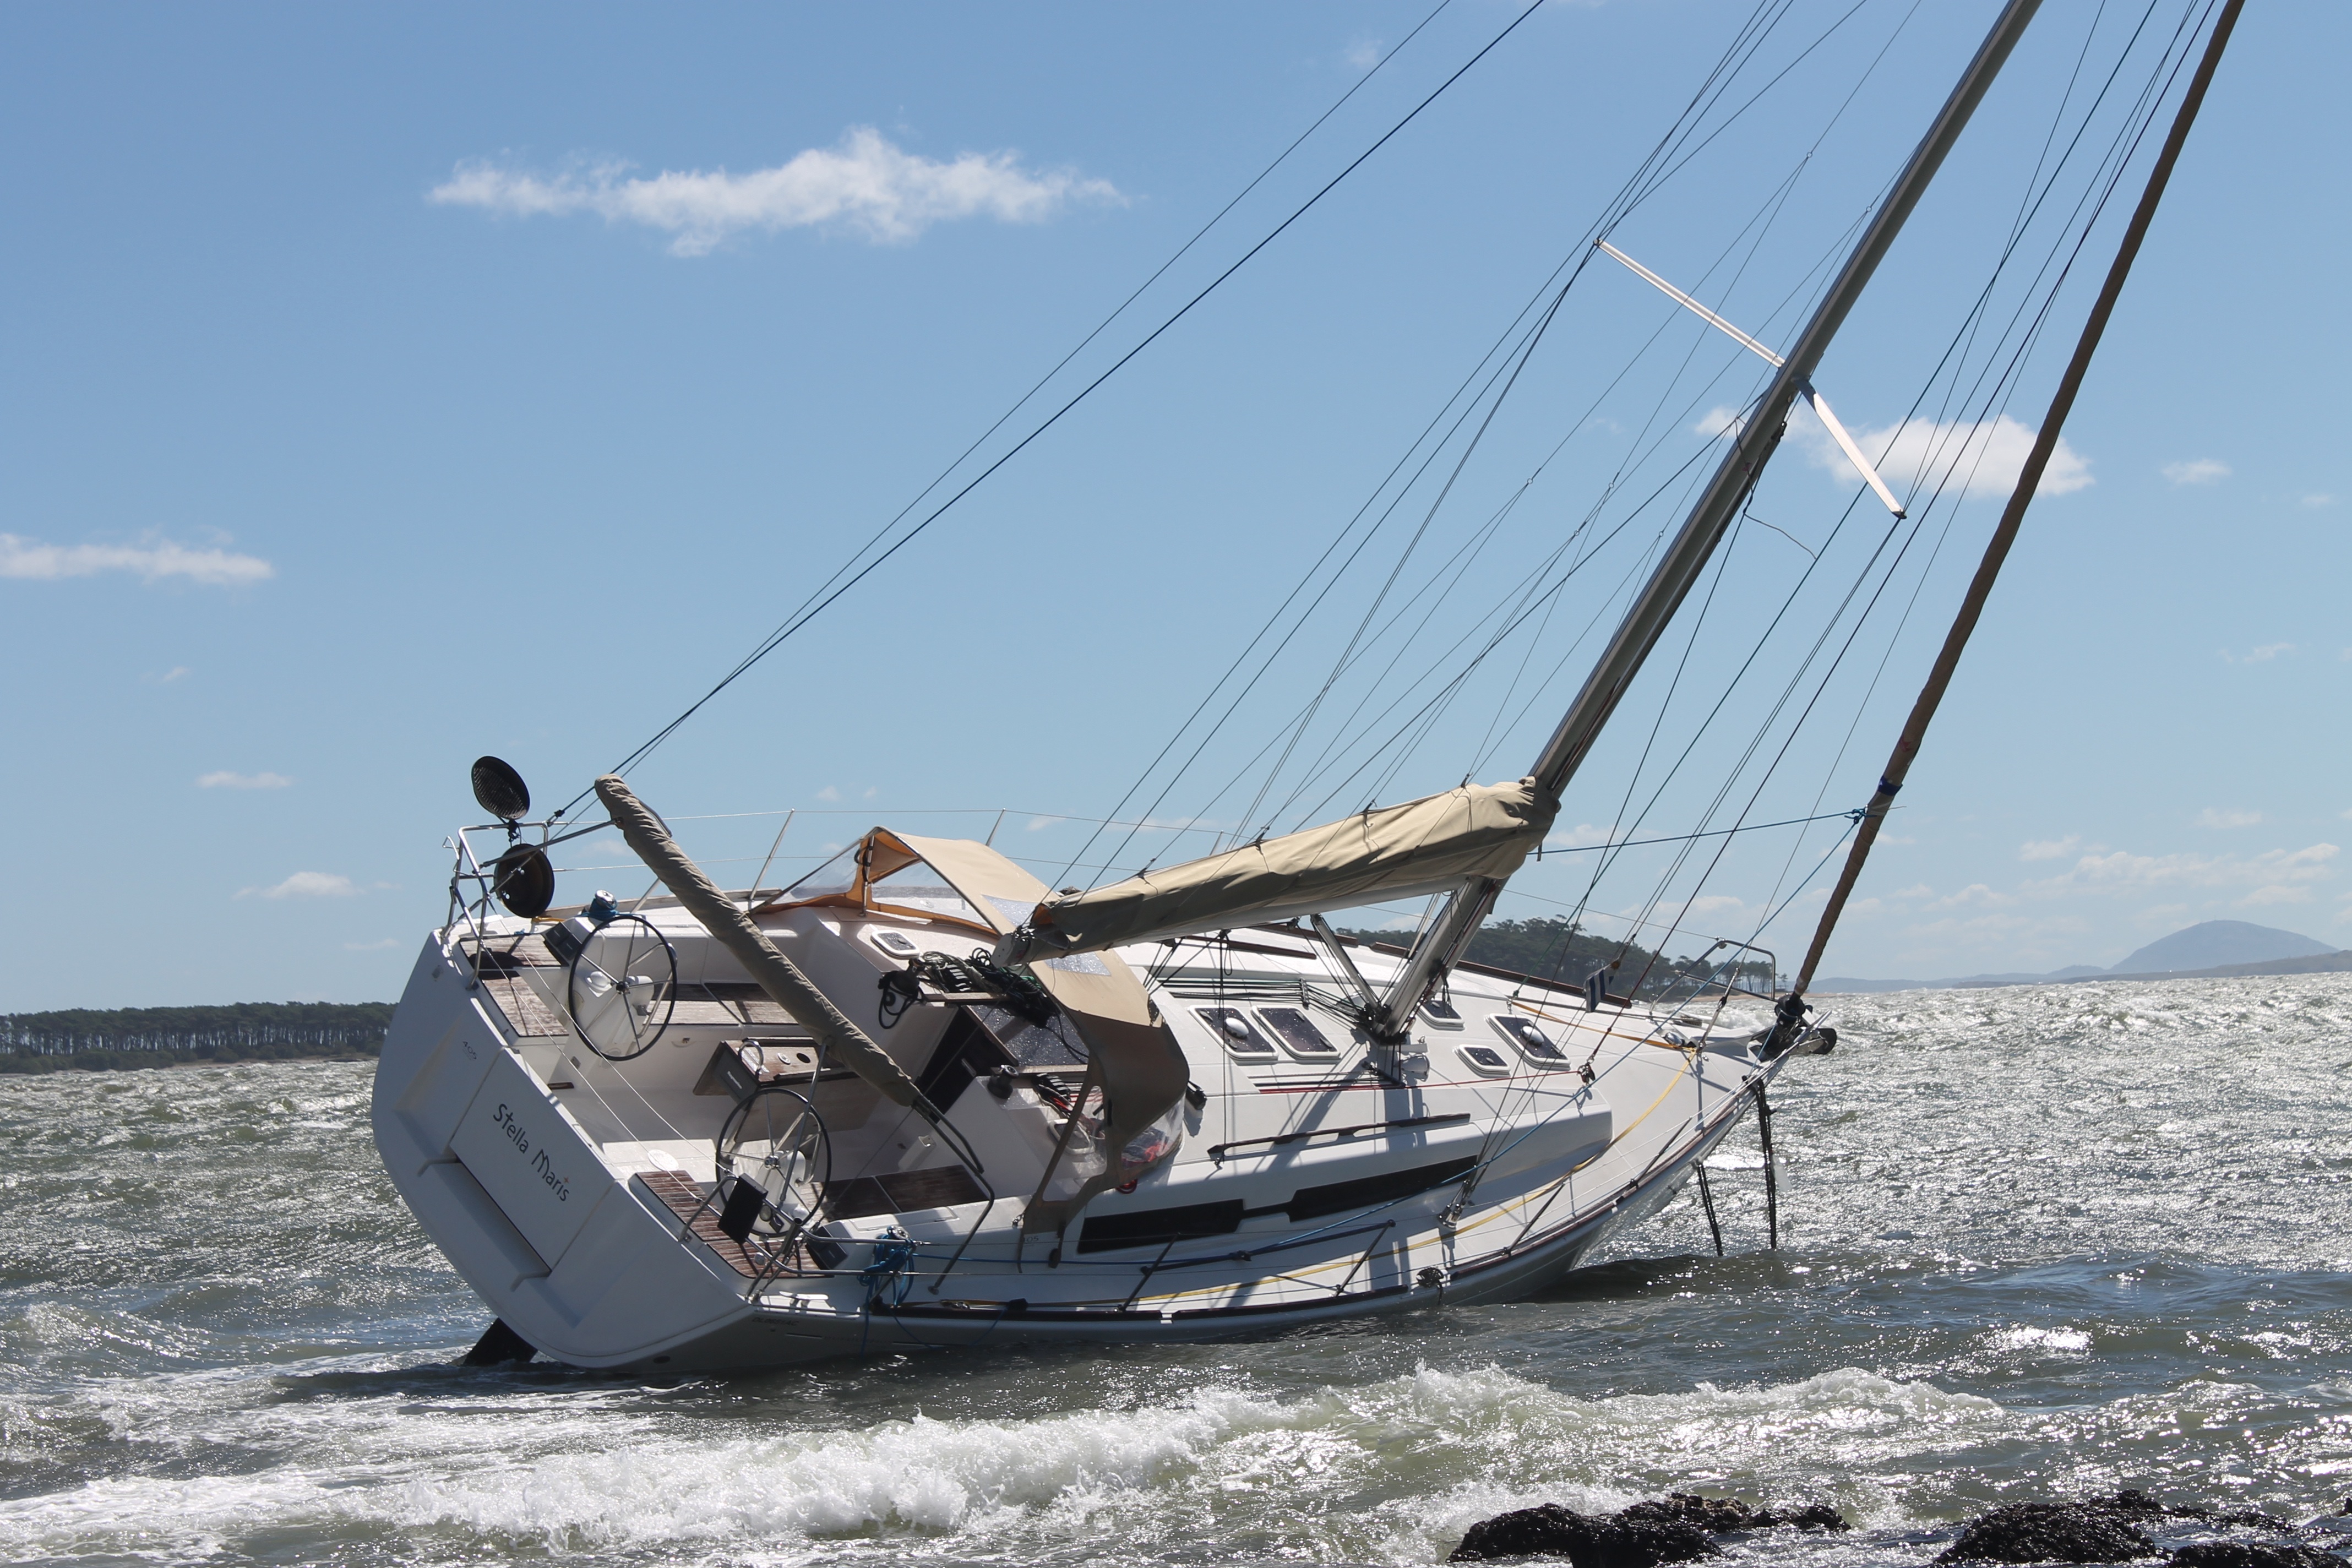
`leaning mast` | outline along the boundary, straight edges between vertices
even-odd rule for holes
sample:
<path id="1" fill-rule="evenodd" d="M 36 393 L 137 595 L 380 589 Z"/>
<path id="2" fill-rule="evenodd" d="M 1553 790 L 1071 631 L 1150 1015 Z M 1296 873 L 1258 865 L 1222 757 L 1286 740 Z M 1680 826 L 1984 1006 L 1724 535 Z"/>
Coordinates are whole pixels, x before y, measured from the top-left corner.
<path id="1" fill-rule="evenodd" d="M 1743 427 L 1529 772 L 1540 792 L 1556 805 L 1673 616 L 1715 552 L 1738 510 L 1778 446 L 1792 402 L 1809 387 L 1814 369 L 2040 6 L 2040 0 L 2009 0 Z M 1500 877 L 1473 877 L 1455 887 L 1444 910 L 1398 975 L 1382 1005 L 1381 1033 L 1402 1035 L 1415 1007 L 1460 958 L 1505 884 Z"/>

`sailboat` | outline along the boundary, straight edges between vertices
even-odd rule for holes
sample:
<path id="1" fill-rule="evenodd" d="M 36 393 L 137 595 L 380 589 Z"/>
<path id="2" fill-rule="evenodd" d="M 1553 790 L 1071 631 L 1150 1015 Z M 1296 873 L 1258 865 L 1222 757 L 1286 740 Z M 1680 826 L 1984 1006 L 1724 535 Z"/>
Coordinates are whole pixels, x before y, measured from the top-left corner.
<path id="1" fill-rule="evenodd" d="M 873 827 L 829 863 L 786 887 L 718 887 L 621 775 L 595 781 L 602 821 L 533 819 L 524 781 L 495 757 L 475 764 L 475 796 L 492 820 L 458 833 L 448 919 L 425 941 L 381 1054 L 373 1123 L 383 1163 L 425 1230 L 496 1316 L 471 1360 L 550 1358 L 582 1368 L 726 1370 L 929 1347 L 1196 1340 L 1528 1295 L 1672 1200 L 1790 1064 L 1836 1041 L 1803 994 L 1834 909 L 1795 984 L 1778 987 L 1770 955 L 1741 952 L 1684 986 L 1645 991 L 1602 969 L 1580 982 L 1518 974 L 1468 960 L 1470 939 L 1549 831 L 1586 757 L 1756 485 L 1800 397 L 1838 429 L 1811 385 L 1817 364 L 2035 13 L 2037 0 L 2009 0 L 1787 351 L 1775 354 L 1644 268 L 1641 274 L 1777 367 L 1525 775 L 1445 790 L 1087 889 L 1055 890 L 988 843 Z M 583 832 L 615 829 L 659 880 L 661 894 L 555 908 L 551 847 Z M 1443 900 L 1409 948 L 1341 934 L 1329 914 L 1406 897 Z M 1856 837 L 1857 857 L 1887 808 L 1918 737 L 1909 729 Z M 1848 437 L 1848 453 L 1898 518 L 1902 509 Z"/>

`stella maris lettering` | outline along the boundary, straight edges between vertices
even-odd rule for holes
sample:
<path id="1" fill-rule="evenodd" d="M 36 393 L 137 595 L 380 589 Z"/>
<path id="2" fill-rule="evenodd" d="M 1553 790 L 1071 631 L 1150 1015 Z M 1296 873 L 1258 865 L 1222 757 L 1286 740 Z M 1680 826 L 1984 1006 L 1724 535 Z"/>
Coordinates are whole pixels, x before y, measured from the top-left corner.
<path id="1" fill-rule="evenodd" d="M 569 1180 L 556 1169 L 547 1151 L 541 1148 L 534 1155 L 532 1141 L 509 1106 L 502 1102 L 498 1106 L 493 1121 L 519 1153 L 530 1156 L 530 1169 L 560 1202 L 569 1202 Z"/>
<path id="2" fill-rule="evenodd" d="M 520 1153 L 529 1154 L 531 1145 L 530 1139 L 507 1104 L 502 1102 L 498 1106 L 493 1121 Z"/>

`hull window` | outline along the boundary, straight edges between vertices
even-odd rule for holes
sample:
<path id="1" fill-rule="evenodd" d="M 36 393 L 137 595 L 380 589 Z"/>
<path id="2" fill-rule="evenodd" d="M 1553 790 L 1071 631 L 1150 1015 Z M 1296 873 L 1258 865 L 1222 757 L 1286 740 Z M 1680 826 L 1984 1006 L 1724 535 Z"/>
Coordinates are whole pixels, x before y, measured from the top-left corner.
<path id="1" fill-rule="evenodd" d="M 1287 1215 L 1296 1222 L 1411 1197 L 1458 1180 L 1478 1163 L 1475 1155 L 1300 1190 L 1286 1206 Z"/>
<path id="2" fill-rule="evenodd" d="M 1087 1218 L 1076 1247 L 1079 1254 L 1123 1248 L 1163 1246 L 1176 1242 L 1234 1233 L 1244 1216 L 1244 1204 L 1239 1199 Z"/>

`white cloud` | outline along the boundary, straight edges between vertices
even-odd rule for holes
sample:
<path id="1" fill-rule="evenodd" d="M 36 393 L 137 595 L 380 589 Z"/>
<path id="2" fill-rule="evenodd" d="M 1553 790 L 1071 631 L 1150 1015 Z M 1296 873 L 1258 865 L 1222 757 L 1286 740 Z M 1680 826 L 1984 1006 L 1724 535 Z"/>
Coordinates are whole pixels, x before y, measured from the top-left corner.
<path id="1" fill-rule="evenodd" d="M 2175 486 L 2183 486 L 2210 483 L 2229 476 L 2232 469 L 2226 464 L 2211 458 L 2169 463 L 2162 466 L 2160 472 L 2163 478 Z"/>
<path id="2" fill-rule="evenodd" d="M 217 771 L 199 776 L 194 782 L 198 788 L 224 788 L 242 790 L 269 790 L 289 787 L 293 782 L 290 778 L 268 771 L 248 775 L 228 771 Z"/>
<path id="3" fill-rule="evenodd" d="M 702 256 L 739 232 L 805 226 L 850 231 L 880 244 L 910 241 L 933 223 L 979 216 L 1008 222 L 1039 222 L 1075 202 L 1120 203 L 1126 200 L 1111 184 L 1066 170 L 1035 171 L 1023 168 L 1013 153 L 964 153 L 945 163 L 906 153 L 870 127 L 851 127 L 835 147 L 805 150 L 779 166 L 737 174 L 724 171 L 666 171 L 650 178 L 626 178 L 625 163 L 604 163 L 544 178 L 480 160 L 460 163 L 450 179 L 429 192 L 430 201 L 522 216 L 593 213 L 611 222 L 632 222 L 672 234 L 671 252 L 680 256 Z"/>
<path id="4" fill-rule="evenodd" d="M 312 871 L 297 871 L 279 883 L 265 889 L 248 888 L 241 890 L 236 897 L 257 896 L 275 900 L 289 898 L 352 897 L 361 890 L 347 876 Z"/>
<path id="5" fill-rule="evenodd" d="M 2020 858 L 2026 861 L 2034 861 L 2060 858 L 2075 852 L 2081 846 L 2080 836 L 2069 835 L 2060 839 L 2029 842 L 2021 847 Z"/>
<path id="6" fill-rule="evenodd" d="M 2149 857 L 2123 851 L 2082 857 L 2073 868 L 2058 876 L 2025 885 L 2030 892 L 2051 894 L 2073 891 L 2137 889 L 2249 886 L 2263 888 L 2321 880 L 2330 874 L 2329 864 L 2339 852 L 2337 846 L 2323 842 L 2294 850 L 2273 849 L 2252 857 L 2179 854 Z"/>
<path id="7" fill-rule="evenodd" d="M 1745 426 L 1743 409 L 1727 405 L 1713 406 L 1706 412 L 1693 427 L 1694 433 L 1709 439 L 1727 435 L 1736 435 Z M 1827 432 L 1822 431 L 1825 439 Z"/>
<path id="8" fill-rule="evenodd" d="M 828 785 L 818 790 L 816 796 L 819 800 L 829 802 L 838 802 L 843 798 L 835 786 Z"/>
<path id="9" fill-rule="evenodd" d="M 272 578 L 275 569 L 265 560 L 216 548 L 193 548 L 152 536 L 137 545 L 54 545 L 8 533 L 0 533 L 0 578 L 53 580 L 128 571 L 146 581 L 179 576 L 206 585 L 232 585 Z"/>
<path id="10" fill-rule="evenodd" d="M 1986 422 L 1910 420 L 1901 426 L 1854 431 L 1856 442 L 1898 497 L 1915 489 L 1923 497 L 1940 484 L 1948 496 L 1965 490 L 1960 499 L 2006 495 L 2012 490 L 2037 437 L 2035 431 L 2005 414 Z M 1811 410 L 1801 400 L 1791 411 L 1790 428 L 1811 463 L 1837 476 L 1842 483 L 1859 484 L 1862 479 Z M 2069 494 L 2094 484 L 2089 462 L 2060 438 L 2035 493 L 2044 496 Z"/>
<path id="11" fill-rule="evenodd" d="M 2321 508 L 2331 504 L 2334 498 L 2330 494 L 2315 492 L 2305 496 L 2301 499 L 2301 505 L 2310 508 Z"/>
<path id="12" fill-rule="evenodd" d="M 1971 963 L 2005 968 L 2040 969 L 2075 960 L 2066 955 L 2078 953 L 2089 923 L 2078 917 L 2001 911 L 1948 918 L 1904 927 L 1907 945 L 1894 955 L 1895 973 L 1905 974 L 1948 974 L 1965 971 Z"/>
<path id="13" fill-rule="evenodd" d="M 1355 69 L 1367 71 L 1379 63 L 1381 57 L 1381 46 L 1378 39 L 1359 39 L 1349 44 L 1340 54 L 1343 62 Z"/>
<path id="14" fill-rule="evenodd" d="M 393 936 L 371 942 L 347 942 L 342 944 L 343 950 L 351 952 L 369 952 L 389 950 L 402 945 L 401 939 Z"/>
<path id="15" fill-rule="evenodd" d="M 2220 652 L 2225 662 L 2234 664 L 2254 664 L 2273 661 L 2296 646 L 2289 642 L 2276 642 L 2257 647 L 2242 655 L 2224 649 Z"/>
<path id="16" fill-rule="evenodd" d="M 2200 825 L 2207 827 L 2226 829 L 2251 826 L 2258 824 L 2263 820 L 2261 812 L 2240 809 L 2207 807 L 2201 812 L 2198 820 Z"/>

